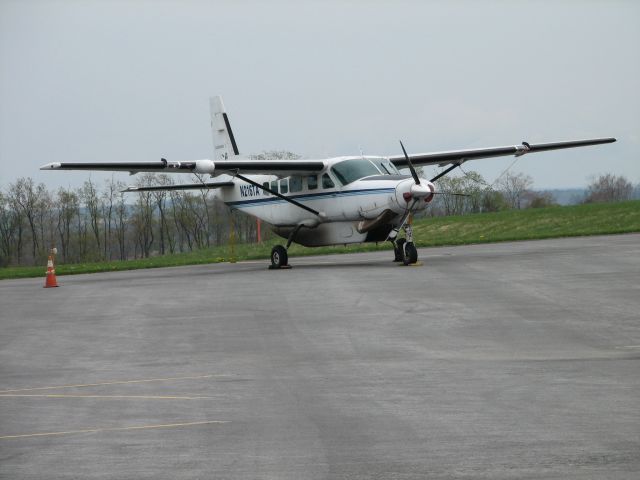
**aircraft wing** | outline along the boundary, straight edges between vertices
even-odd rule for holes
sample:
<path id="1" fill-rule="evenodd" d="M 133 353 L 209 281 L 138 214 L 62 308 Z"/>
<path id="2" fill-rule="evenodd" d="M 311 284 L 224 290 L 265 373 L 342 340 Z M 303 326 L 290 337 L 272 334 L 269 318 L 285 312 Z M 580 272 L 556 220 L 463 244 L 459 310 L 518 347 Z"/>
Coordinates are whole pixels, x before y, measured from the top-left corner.
<path id="1" fill-rule="evenodd" d="M 65 162 L 57 163 L 49 163 L 39 168 L 43 170 L 86 170 L 109 171 L 124 171 L 133 174 L 141 172 L 170 173 L 206 173 L 211 175 L 228 174 L 256 174 L 275 175 L 284 177 L 296 174 L 310 174 L 320 172 L 325 166 L 324 161 L 314 160 L 223 160 L 168 161 L 163 159 L 159 162 L 69 163 Z"/>
<path id="2" fill-rule="evenodd" d="M 551 150 L 571 148 L 616 142 L 616 138 L 601 138 L 584 140 L 537 144 L 530 144 L 524 141 L 521 145 L 473 149 L 416 154 L 409 154 L 411 162 L 415 165 L 434 165 L 445 166 L 451 164 L 458 165 L 470 160 L 513 155 L 518 156 L 526 154 Z M 400 168 L 405 168 L 409 166 L 404 155 L 390 156 L 389 160 L 396 166 Z"/>
<path id="3" fill-rule="evenodd" d="M 121 192 L 159 191 L 179 190 L 194 190 L 213 189 L 233 186 L 235 182 L 229 181 L 224 182 L 207 182 L 191 184 L 162 185 L 156 186 L 130 186 Z"/>

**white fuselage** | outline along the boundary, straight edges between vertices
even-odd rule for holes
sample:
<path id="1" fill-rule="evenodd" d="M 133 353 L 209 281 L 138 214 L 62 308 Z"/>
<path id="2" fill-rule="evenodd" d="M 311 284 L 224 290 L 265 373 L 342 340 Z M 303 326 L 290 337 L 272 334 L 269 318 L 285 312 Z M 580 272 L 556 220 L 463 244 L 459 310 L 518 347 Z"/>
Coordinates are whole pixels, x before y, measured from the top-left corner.
<path id="1" fill-rule="evenodd" d="M 306 246 L 316 246 L 384 240 L 391 229 L 399 225 L 407 211 L 409 203 L 402 195 L 410 190 L 415 181 L 409 176 L 400 174 L 387 163 L 386 169 L 370 160 L 375 158 L 378 163 L 384 159 L 378 157 L 341 157 L 327 160 L 325 169 L 318 174 L 294 175 L 286 178 L 264 175 L 246 176 L 253 181 L 321 213 L 321 217 L 236 177 L 233 185 L 215 190 L 215 197 L 230 207 L 270 223 L 277 234 L 286 238 L 297 225 L 304 224 L 307 228 L 299 229 L 295 241 Z M 351 161 L 349 165 L 358 171 L 341 172 L 333 167 L 345 161 Z M 380 219 L 375 228 L 363 228 L 363 222 L 372 221 Z M 414 206 L 413 211 L 426 207 L 427 202 L 422 200 Z M 364 177 L 353 180 L 360 172 L 367 173 Z M 421 183 L 432 185 L 425 179 L 421 179 Z"/>

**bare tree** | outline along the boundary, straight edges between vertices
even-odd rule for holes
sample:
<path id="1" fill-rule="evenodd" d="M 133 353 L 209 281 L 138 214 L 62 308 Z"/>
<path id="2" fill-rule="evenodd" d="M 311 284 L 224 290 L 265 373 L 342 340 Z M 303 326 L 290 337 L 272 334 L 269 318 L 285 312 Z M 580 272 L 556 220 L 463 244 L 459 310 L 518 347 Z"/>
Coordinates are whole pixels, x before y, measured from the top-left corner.
<path id="1" fill-rule="evenodd" d="M 37 220 L 39 209 L 43 208 L 42 203 L 46 188 L 44 184 L 35 185 L 33 179 L 29 178 L 19 178 L 14 184 L 10 185 L 10 195 L 12 206 L 26 218 L 30 227 L 32 244 L 32 261 L 36 260 L 41 248 L 41 244 L 39 240 Z"/>
<path id="2" fill-rule="evenodd" d="M 525 195 L 533 184 L 533 180 L 531 176 L 520 173 L 515 174 L 508 172 L 496 182 L 499 188 L 503 194 L 505 199 L 512 208 L 516 209 L 520 209 Z"/>
<path id="3" fill-rule="evenodd" d="M 57 223 L 56 228 L 60 242 L 60 251 L 63 261 L 67 262 L 72 260 L 71 250 L 70 246 L 72 238 L 72 224 L 73 220 L 79 213 L 79 202 L 78 195 L 71 190 L 61 188 L 58 190 L 55 204 L 57 212 Z"/>
<path id="4" fill-rule="evenodd" d="M 250 159 L 259 160 L 293 160 L 300 159 L 301 156 L 292 152 L 284 150 L 268 150 L 257 154 L 253 154 L 249 156 Z"/>
<path id="5" fill-rule="evenodd" d="M 10 264 L 17 252 L 17 258 L 18 264 L 20 259 L 20 250 L 21 246 L 19 242 L 21 235 L 21 219 L 19 213 L 12 208 L 8 196 L 0 192 L 0 267 L 6 266 Z"/>
<path id="6" fill-rule="evenodd" d="M 154 203 L 150 192 L 146 191 L 138 192 L 137 201 L 132 216 L 136 247 L 139 247 L 140 255 L 145 258 L 150 256 L 152 247 L 154 242 L 154 231 L 153 227 L 154 219 Z M 153 186 L 156 177 L 152 174 L 145 174 L 138 179 L 137 186 Z"/>
<path id="7" fill-rule="evenodd" d="M 169 230 L 169 224 L 167 220 L 166 209 L 167 191 L 163 190 L 152 191 L 152 195 L 159 212 L 159 243 L 160 254 L 164 255 L 166 250 L 165 245 L 168 241 L 170 253 L 174 253 L 175 241 Z M 155 185 L 166 186 L 173 185 L 172 179 L 167 175 L 159 175 L 155 177 Z"/>
<path id="8" fill-rule="evenodd" d="M 194 210 L 199 220 L 199 226 L 200 230 L 197 235 L 198 245 L 201 248 L 205 246 L 210 246 L 210 232 L 211 218 L 209 204 L 209 198 L 210 190 L 206 188 L 199 189 L 201 201 L 201 209 Z M 204 175 L 200 174 L 193 174 L 198 183 L 205 183 Z"/>
<path id="9" fill-rule="evenodd" d="M 622 201 L 631 199 L 633 191 L 633 185 L 623 176 L 618 176 L 611 174 L 604 174 L 594 179 L 588 187 L 586 197 L 583 203 L 611 202 Z"/>
<path id="10" fill-rule="evenodd" d="M 115 212 L 115 219 L 114 226 L 118 247 L 118 256 L 120 260 L 127 260 L 126 239 L 126 235 L 128 230 L 129 216 L 128 207 L 125 201 L 125 194 L 119 190 L 122 190 L 118 187 L 118 193 L 116 197 Z"/>
<path id="11" fill-rule="evenodd" d="M 115 206 L 120 189 L 121 190 L 126 186 L 121 182 L 116 182 L 113 178 L 105 181 L 105 190 L 102 194 L 100 204 L 103 223 L 103 257 L 107 260 L 112 259 L 112 244 L 113 238 Z"/>
<path id="12" fill-rule="evenodd" d="M 89 215 L 89 222 L 95 241 L 96 253 L 98 257 L 101 256 L 101 243 L 100 226 L 101 222 L 100 211 L 101 209 L 99 196 L 94 183 L 90 180 L 84 182 L 83 188 L 81 190 L 81 199 L 83 200 L 86 210 Z"/>

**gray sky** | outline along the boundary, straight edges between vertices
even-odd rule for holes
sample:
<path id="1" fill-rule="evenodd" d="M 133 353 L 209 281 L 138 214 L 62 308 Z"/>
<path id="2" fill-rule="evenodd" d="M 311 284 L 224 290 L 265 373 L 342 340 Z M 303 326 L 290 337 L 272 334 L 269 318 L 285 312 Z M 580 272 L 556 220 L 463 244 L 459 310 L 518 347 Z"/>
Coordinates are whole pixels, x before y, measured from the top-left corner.
<path id="1" fill-rule="evenodd" d="M 90 174 L 81 172 L 40 172 L 40 164 L 61 161 L 155 161 L 162 157 L 178 161 L 212 157 L 208 96 L 222 94 L 242 154 L 271 149 L 288 149 L 311 159 L 350 154 L 398 154 L 400 138 L 412 153 L 428 151 L 615 136 L 617 144 L 521 157 L 513 169 L 533 176 L 536 189 L 586 186 L 590 176 L 608 172 L 624 175 L 634 183 L 640 182 L 640 2 L 590 1 L 511 2 L 500 1 L 438 2 L 386 1 L 258 2 L 134 1 L 0 1 L 0 188 L 25 175 L 52 187 L 80 185 Z M 514 160 L 509 158 L 469 162 L 465 168 L 479 171 L 490 182 Z M 92 173 L 91 178 L 99 181 L 111 174 Z M 116 177 L 128 182 L 127 174 L 115 173 Z"/>

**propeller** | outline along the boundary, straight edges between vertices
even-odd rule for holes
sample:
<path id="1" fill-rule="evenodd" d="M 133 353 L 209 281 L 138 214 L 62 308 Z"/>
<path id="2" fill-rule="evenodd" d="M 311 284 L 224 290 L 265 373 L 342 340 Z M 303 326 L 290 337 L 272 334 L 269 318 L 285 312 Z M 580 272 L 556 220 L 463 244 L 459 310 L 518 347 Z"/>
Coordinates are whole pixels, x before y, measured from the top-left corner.
<path id="1" fill-rule="evenodd" d="M 416 185 L 420 185 L 420 181 L 416 171 L 411 161 L 401 140 L 400 139 L 400 144 L 404 154 L 406 160 L 410 171 Z"/>
<path id="2" fill-rule="evenodd" d="M 422 185 L 416 171 L 411 161 L 401 140 L 399 142 L 403 151 L 406 160 L 410 171 L 416 185 Z M 468 197 L 471 196 L 467 194 L 444 192 L 435 192 L 432 190 L 430 195 L 448 195 L 455 196 Z M 431 180 L 433 182 L 451 170 L 458 167 L 460 164 L 455 164 L 444 172 Z M 406 197 L 407 203 L 412 197 L 412 193 L 407 192 Z"/>

